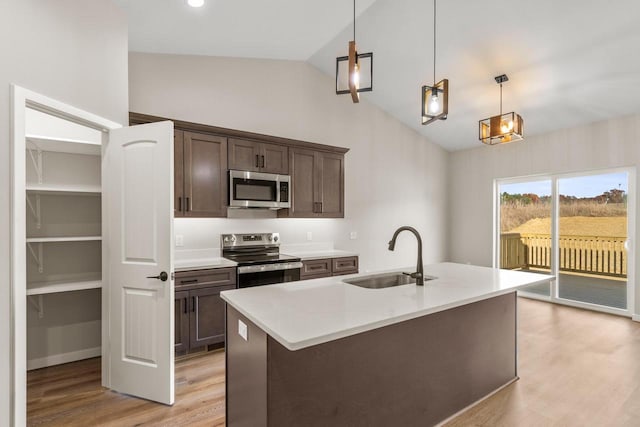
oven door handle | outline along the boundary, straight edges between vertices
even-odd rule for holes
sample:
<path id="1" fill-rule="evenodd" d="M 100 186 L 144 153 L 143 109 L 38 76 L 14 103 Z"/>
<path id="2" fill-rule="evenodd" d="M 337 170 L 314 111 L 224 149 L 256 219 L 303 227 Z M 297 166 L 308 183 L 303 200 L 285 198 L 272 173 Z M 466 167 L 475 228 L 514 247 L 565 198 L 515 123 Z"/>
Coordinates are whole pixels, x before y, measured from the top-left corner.
<path id="1" fill-rule="evenodd" d="M 301 269 L 303 265 L 302 262 L 291 262 L 289 263 L 284 263 L 266 264 L 260 265 L 242 266 L 237 268 L 237 273 L 240 274 L 255 273 L 273 271 L 286 270 L 297 269 Z"/>

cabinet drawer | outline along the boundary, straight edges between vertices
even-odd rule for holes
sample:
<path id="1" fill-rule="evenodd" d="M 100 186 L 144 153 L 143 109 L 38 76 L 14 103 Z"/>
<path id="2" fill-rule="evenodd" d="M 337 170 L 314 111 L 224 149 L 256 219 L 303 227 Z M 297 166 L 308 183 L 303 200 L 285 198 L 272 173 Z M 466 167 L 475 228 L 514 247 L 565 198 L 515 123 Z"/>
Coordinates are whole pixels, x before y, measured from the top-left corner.
<path id="1" fill-rule="evenodd" d="M 303 261 L 303 266 L 301 272 L 301 279 L 307 279 L 314 278 L 327 277 L 331 276 L 331 259 L 320 259 L 316 260 Z"/>
<path id="2" fill-rule="evenodd" d="M 335 277 L 337 275 L 354 274 L 358 272 L 358 256 L 348 257 L 336 258 L 332 259 L 332 273 Z"/>
<path id="3" fill-rule="evenodd" d="M 229 268 L 225 268 L 201 270 L 197 270 L 178 272 L 175 275 L 175 286 L 181 290 L 187 290 L 199 288 L 203 286 L 221 286 L 236 285 L 236 267 L 230 267 Z"/>

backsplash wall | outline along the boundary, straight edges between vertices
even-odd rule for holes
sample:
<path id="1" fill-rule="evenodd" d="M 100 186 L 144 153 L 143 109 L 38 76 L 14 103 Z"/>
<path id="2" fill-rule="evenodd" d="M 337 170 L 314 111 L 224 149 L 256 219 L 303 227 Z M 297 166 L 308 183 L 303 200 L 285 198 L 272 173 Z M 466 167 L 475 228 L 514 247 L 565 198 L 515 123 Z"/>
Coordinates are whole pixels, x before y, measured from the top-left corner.
<path id="1" fill-rule="evenodd" d="M 274 215 L 268 212 L 230 210 L 231 216 L 248 216 L 252 218 L 214 219 L 175 219 L 175 233 L 184 237 L 184 247 L 175 249 L 197 249 L 220 248 L 220 234 L 235 232 L 280 232 L 285 244 L 308 244 L 307 231 L 312 233 L 311 243 L 333 244 L 335 248 L 359 253 L 361 271 L 414 265 L 416 258 L 416 239 L 406 232 L 401 235 L 395 252 L 388 252 L 387 244 L 396 228 L 403 225 L 412 225 L 421 232 L 424 242 L 424 262 L 429 263 L 445 260 L 447 253 L 447 170 L 449 153 L 368 102 L 364 93 L 360 104 L 353 104 L 348 96 L 335 96 L 335 80 L 305 62 L 131 53 L 129 59 L 130 111 L 349 148 L 345 156 L 345 219 L 282 219 L 253 217 Z M 357 239 L 350 240 L 351 231 L 357 232 Z"/>

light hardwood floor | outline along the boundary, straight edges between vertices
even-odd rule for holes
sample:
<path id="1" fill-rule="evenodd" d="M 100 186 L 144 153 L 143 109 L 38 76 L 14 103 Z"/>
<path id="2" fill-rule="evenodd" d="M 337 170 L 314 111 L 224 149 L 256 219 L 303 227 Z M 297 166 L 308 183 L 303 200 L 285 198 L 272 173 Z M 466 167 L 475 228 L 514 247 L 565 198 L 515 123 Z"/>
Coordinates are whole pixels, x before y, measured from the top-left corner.
<path id="1" fill-rule="evenodd" d="M 100 358 L 96 358 L 38 370 L 29 372 L 27 377 L 27 413 L 29 426 L 76 426 L 80 427 L 99 426 L 224 426 L 225 408 L 225 378 L 224 373 L 225 363 L 223 351 L 216 351 L 203 356 L 179 361 L 176 365 L 176 403 L 171 407 L 116 393 L 101 387 L 100 376 Z"/>
<path id="2" fill-rule="evenodd" d="M 451 421 L 447 426 L 640 426 L 640 324 L 629 319 L 519 298 L 519 380 Z M 92 426 L 96 425 L 119 426 L 149 425 L 158 426 L 224 426 L 224 353 L 220 351 L 203 356 L 178 362 L 176 366 L 176 405 L 169 407 L 117 394 L 100 387 L 100 360 L 95 359 L 28 372 L 28 422 L 30 426 Z"/>

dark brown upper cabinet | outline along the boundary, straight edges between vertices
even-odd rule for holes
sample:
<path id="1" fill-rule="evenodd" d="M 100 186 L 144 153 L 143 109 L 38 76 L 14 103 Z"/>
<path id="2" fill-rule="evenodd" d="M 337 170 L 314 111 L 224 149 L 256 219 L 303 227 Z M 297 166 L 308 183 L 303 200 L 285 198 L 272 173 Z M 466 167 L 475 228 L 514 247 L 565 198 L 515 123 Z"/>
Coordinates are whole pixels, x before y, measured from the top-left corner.
<path id="1" fill-rule="evenodd" d="M 174 140 L 174 184 L 175 200 L 174 208 L 175 216 L 196 217 L 227 217 L 227 138 L 199 133 L 180 131 L 175 131 Z"/>
<path id="2" fill-rule="evenodd" d="M 291 179 L 292 197 L 292 208 L 279 211 L 279 217 L 313 217 L 340 218 L 344 217 L 344 154 L 296 148 L 291 147 L 290 151 L 289 160 Z"/>
<path id="3" fill-rule="evenodd" d="M 184 141 L 183 137 L 185 132 L 176 130 L 174 132 L 174 217 L 183 217 L 185 212 L 183 203 L 184 199 Z"/>
<path id="4" fill-rule="evenodd" d="M 288 147 L 282 145 L 263 143 L 249 140 L 229 138 L 229 155 L 228 159 L 229 169 L 279 174 L 289 175 L 289 160 Z"/>
<path id="5" fill-rule="evenodd" d="M 278 217 L 318 218 L 344 218 L 344 156 L 349 149 L 333 146 L 177 120 L 173 120 L 175 130 L 175 216 L 198 217 L 226 217 L 228 200 L 228 169 L 291 175 L 292 208 L 278 210 Z M 131 112 L 130 125 L 162 121 L 171 119 Z"/>

